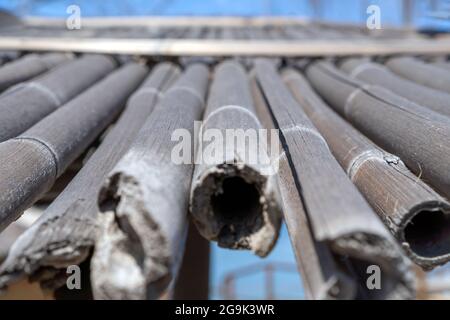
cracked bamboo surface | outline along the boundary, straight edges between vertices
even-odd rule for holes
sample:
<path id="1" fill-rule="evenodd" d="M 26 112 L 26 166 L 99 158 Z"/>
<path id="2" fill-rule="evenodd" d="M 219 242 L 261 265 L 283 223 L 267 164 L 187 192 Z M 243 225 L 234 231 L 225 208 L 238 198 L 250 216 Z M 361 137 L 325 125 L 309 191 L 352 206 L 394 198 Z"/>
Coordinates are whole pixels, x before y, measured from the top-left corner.
<path id="1" fill-rule="evenodd" d="M 99 216 L 101 231 L 97 240 L 91 266 L 94 297 L 100 299 L 142 299 L 159 297 L 176 277 L 182 257 L 186 233 L 189 193 L 193 170 L 193 156 L 188 164 L 177 164 L 171 160 L 172 150 L 178 143 L 170 137 L 175 129 L 180 129 L 189 136 L 189 141 L 194 135 L 194 121 L 200 120 L 204 109 L 204 99 L 207 91 L 209 71 L 204 65 L 192 64 L 187 69 L 166 93 L 140 131 L 130 149 L 109 175 L 102 188 L 99 198 L 99 205 L 102 212 Z M 130 275 L 126 279 L 122 278 L 123 271 Z"/>
<path id="2" fill-rule="evenodd" d="M 276 242 L 281 224 L 281 215 L 275 199 L 276 186 L 270 168 L 269 156 L 261 141 L 257 141 L 259 132 L 263 128 L 256 116 L 249 80 L 245 70 L 238 62 L 226 61 L 216 67 L 200 134 L 201 143 L 197 155 L 199 162 L 195 168 L 191 192 L 190 209 L 199 232 L 207 239 L 218 242 L 219 246 L 236 249 L 248 249 L 263 257 L 269 254 Z M 247 135 L 244 139 L 229 141 L 227 133 L 230 130 Z M 218 146 L 222 150 L 210 154 L 206 151 L 212 146 Z M 218 141 L 219 137 L 224 137 L 222 143 Z M 212 133 L 215 138 L 211 143 Z"/>
<path id="3" fill-rule="evenodd" d="M 0 142 L 16 137 L 45 117 L 63 105 L 102 78 L 114 69 L 116 64 L 111 57 L 96 55 L 88 55 L 78 59 L 65 63 L 45 74 L 28 82 L 20 83 L 12 87 L 0 96 Z"/>
<path id="4" fill-rule="evenodd" d="M 6 64 L 0 68 L 0 92 L 1 92 L 15 84 L 28 80 L 41 74 L 53 68 L 62 63 L 72 59 L 72 56 L 68 54 L 58 53 L 49 53 L 47 54 L 30 54 Z"/>
<path id="5" fill-rule="evenodd" d="M 71 265 L 82 263 L 90 254 L 93 248 L 98 230 L 96 221 L 99 210 L 97 204 L 98 192 L 107 175 L 114 167 L 125 153 L 164 92 L 176 78 L 180 72 L 178 68 L 169 63 L 162 63 L 154 67 L 150 74 L 139 88 L 128 100 L 126 109 L 98 148 L 68 186 L 44 213 L 37 223 L 20 238 L 12 249 L 7 261 L 2 267 L 0 277 L 0 286 L 6 286 L 26 275 L 36 281 L 41 281 L 41 285 L 54 290 L 65 283 L 66 274 L 60 272 Z M 45 271 L 46 277 L 40 277 Z"/>
<path id="6" fill-rule="evenodd" d="M 447 219 L 450 214 L 450 206 L 447 201 L 408 170 L 402 161 L 397 157 L 382 150 L 365 137 L 328 107 L 313 90 L 304 77 L 294 70 L 285 70 L 284 79 L 299 103 L 314 124 L 325 138 L 333 154 L 358 188 L 385 223 L 391 232 L 396 236 L 411 259 L 426 270 L 444 264 L 450 260 L 450 251 L 446 244 L 445 232 Z M 427 223 L 422 220 L 420 224 L 417 218 L 426 215 L 432 222 L 435 218 L 437 224 L 444 224 L 441 231 L 439 231 L 439 225 Z M 426 244 L 431 239 L 440 237 L 442 241 L 432 245 Z M 442 236 L 434 235 L 437 232 L 443 232 Z M 427 228 L 433 229 L 431 233 Z"/>
<path id="7" fill-rule="evenodd" d="M 276 126 L 280 131 L 281 139 L 289 165 L 294 175 L 295 184 L 312 228 L 312 232 L 316 241 L 327 244 L 341 266 L 355 279 L 363 279 L 362 274 L 357 275 L 369 265 L 376 264 L 380 266 L 384 275 L 385 283 L 381 291 L 375 292 L 368 290 L 364 284 L 355 286 L 354 297 L 379 299 L 411 298 L 413 294 L 413 285 L 408 263 L 400 251 L 393 238 L 356 188 L 349 179 L 329 150 L 326 142 L 304 113 L 287 88 L 273 66 L 268 61 L 259 61 L 255 67 L 256 76 Z"/>
<path id="8" fill-rule="evenodd" d="M 19 216 L 52 186 L 55 181 L 65 170 L 119 114 L 123 107 L 127 98 L 142 80 L 145 75 L 145 67 L 135 64 L 130 64 L 121 68 L 87 90 L 16 138 L 11 139 L 0 144 L 0 204 L 0 230 L 4 228 Z M 16 159 L 21 159 L 20 163 Z"/>
<path id="9" fill-rule="evenodd" d="M 340 68 L 352 77 L 373 85 L 378 85 L 387 89 L 403 97 L 420 105 L 447 116 L 450 116 L 450 94 L 431 88 L 419 84 L 415 82 L 401 77 L 390 71 L 387 67 L 377 63 L 371 62 L 366 59 L 361 59 L 351 58 L 343 61 Z"/>

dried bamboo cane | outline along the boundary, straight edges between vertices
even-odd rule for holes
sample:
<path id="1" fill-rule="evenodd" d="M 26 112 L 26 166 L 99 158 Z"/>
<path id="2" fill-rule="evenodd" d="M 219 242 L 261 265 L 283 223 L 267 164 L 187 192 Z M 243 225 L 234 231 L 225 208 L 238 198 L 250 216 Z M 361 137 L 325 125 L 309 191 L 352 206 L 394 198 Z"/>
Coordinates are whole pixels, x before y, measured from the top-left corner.
<path id="1" fill-rule="evenodd" d="M 36 201 L 44 192 L 48 191 L 57 178 L 62 174 L 70 163 L 77 158 L 90 143 L 112 122 L 122 109 L 127 98 L 143 79 L 146 70 L 144 66 L 134 64 L 130 64 L 115 72 L 44 119 L 18 137 L 7 141 L 0 144 L 0 230 L 16 219 L 22 212 Z"/>
<path id="2" fill-rule="evenodd" d="M 12 87 L 0 96 L 0 142 L 17 136 L 58 108 L 113 70 L 115 66 L 115 62 L 110 58 L 106 56 L 94 55 L 89 55 L 66 63 L 36 79 Z"/>
<path id="3" fill-rule="evenodd" d="M 49 54 L 44 54 L 40 55 L 32 54 L 27 55 L 19 59 L 13 61 L 5 65 L 0 68 L 0 92 L 1 92 L 15 84 L 28 80 L 41 74 L 64 62 L 68 61 L 73 56 L 60 53 L 51 53 Z"/>
<path id="4" fill-rule="evenodd" d="M 387 67 L 397 74 L 405 78 L 431 88 L 449 93 L 450 93 L 450 74 L 448 71 L 424 62 L 416 58 L 410 57 L 398 57 L 389 59 L 386 63 Z"/>
<path id="5" fill-rule="evenodd" d="M 262 141 L 258 141 L 258 134 L 262 127 L 255 114 L 248 76 L 240 64 L 232 61 L 226 61 L 217 66 L 211 89 L 200 135 L 201 141 L 210 141 L 211 135 L 215 135 L 213 143 L 200 147 L 197 154 L 197 160 L 191 191 L 191 212 L 198 230 L 205 238 L 218 242 L 219 246 L 236 249 L 248 249 L 263 257 L 271 251 L 277 240 L 281 223 L 281 215 L 275 199 L 273 174 L 267 171 L 268 162 L 264 163 L 269 157 Z M 210 154 L 206 150 L 212 146 L 218 149 Z M 237 134 L 231 138 L 227 137 L 229 132 Z M 266 158 L 260 157 L 260 153 L 265 153 Z"/>
<path id="6" fill-rule="evenodd" d="M 431 269 L 450 260 L 450 247 L 446 244 L 445 233 L 440 232 L 450 228 L 450 204 L 410 172 L 399 158 L 380 149 L 329 108 L 325 104 L 315 93 L 304 78 L 298 73 L 292 70 L 287 70 L 284 74 L 284 78 L 297 100 L 311 120 L 327 141 L 333 154 L 363 195 L 376 211 L 392 233 L 398 238 L 409 257 L 416 263 L 425 269 Z M 431 239 L 441 239 L 428 247 L 423 246 Z"/>
<path id="7" fill-rule="evenodd" d="M 312 229 L 314 239 L 320 243 L 328 245 L 334 256 L 351 277 L 360 285 L 357 289 L 356 297 L 373 299 L 410 298 L 413 290 L 409 264 L 402 255 L 393 238 L 346 175 L 329 150 L 324 138 L 320 135 L 292 96 L 275 69 L 266 61 L 259 61 L 256 65 L 256 76 L 268 105 L 276 126 L 280 131 L 281 140 L 291 169 L 294 174 L 294 180 Z M 382 273 L 383 283 L 380 290 L 370 290 L 366 284 L 367 276 L 367 268 L 372 265 L 377 265 Z"/>
<path id="8" fill-rule="evenodd" d="M 443 59 L 445 60 L 433 62 L 432 65 L 439 68 L 447 71 L 448 73 L 450 70 L 450 64 L 447 60 Z"/>
<path id="9" fill-rule="evenodd" d="M 361 83 L 345 75 L 330 64 L 321 61 L 309 66 L 306 71 L 308 78 L 316 90 L 333 108 L 350 122 L 365 135 L 382 148 L 400 157 L 412 171 L 418 175 L 429 185 L 448 198 L 450 194 L 450 135 L 450 119 L 394 94 L 390 91 L 380 87 Z"/>
<path id="10" fill-rule="evenodd" d="M 407 99 L 420 105 L 447 116 L 450 116 L 450 94 L 421 85 L 396 75 L 383 65 L 368 61 L 364 59 L 351 58 L 344 61 L 340 68 L 352 77 L 373 85 L 378 85 L 390 90 L 395 93 Z"/>
<path id="11" fill-rule="evenodd" d="M 194 135 L 194 122 L 200 119 L 203 111 L 208 82 L 208 69 L 203 65 L 191 65 L 166 93 L 138 134 L 135 141 L 126 154 L 109 175 L 99 195 L 99 205 L 102 212 L 99 216 L 101 231 L 97 240 L 91 266 L 93 288 L 95 297 L 101 299 L 113 299 L 117 298 L 134 299 L 158 298 L 176 277 L 182 258 L 187 226 L 188 196 L 192 178 L 193 164 L 192 155 L 187 163 L 178 163 L 171 155 L 180 143 L 175 142 L 178 133 L 182 133 L 184 145 Z M 130 276 L 123 278 L 123 272 Z"/>
<path id="12" fill-rule="evenodd" d="M 333 257 L 330 249 L 326 244 L 317 242 L 314 238 L 298 191 L 296 187 L 292 171 L 290 167 L 285 153 L 283 152 L 279 157 L 279 169 L 277 173 L 278 178 L 280 202 L 282 205 L 285 223 L 286 223 L 299 270 L 302 276 L 302 281 L 307 299 L 319 300 L 338 299 L 351 299 L 355 298 L 357 291 L 356 289 L 357 283 L 343 272 L 336 263 Z M 261 122 L 266 129 L 275 129 L 271 115 L 255 79 L 252 79 L 252 91 L 258 116 Z"/>
<path id="13" fill-rule="evenodd" d="M 31 278 L 42 281 L 42 285 L 51 289 L 55 289 L 64 282 L 65 272 L 61 273 L 61 269 L 65 269 L 70 265 L 82 263 L 89 255 L 94 245 L 97 228 L 96 219 L 98 211 L 97 200 L 98 192 L 107 175 L 111 171 L 127 150 L 156 104 L 162 92 L 166 89 L 179 74 L 179 69 L 170 63 L 164 63 L 156 66 L 141 86 L 128 100 L 127 107 L 118 121 L 107 135 L 99 147 L 68 186 L 44 213 L 40 220 L 19 239 L 11 250 L 7 261 L 0 270 L 0 287 L 5 286 L 18 279 L 26 273 Z M 40 274 L 45 274 L 45 278 L 41 278 Z"/>

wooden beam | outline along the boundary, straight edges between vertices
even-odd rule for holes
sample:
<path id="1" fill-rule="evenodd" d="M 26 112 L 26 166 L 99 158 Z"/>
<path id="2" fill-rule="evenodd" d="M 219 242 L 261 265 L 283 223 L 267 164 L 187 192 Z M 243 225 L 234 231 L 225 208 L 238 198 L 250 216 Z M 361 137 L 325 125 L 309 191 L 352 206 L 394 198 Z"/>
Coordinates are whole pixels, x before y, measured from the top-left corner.
<path id="1" fill-rule="evenodd" d="M 288 56 L 292 57 L 303 56 L 330 56 L 415 54 L 444 55 L 450 53 L 450 39 L 443 38 L 434 40 L 428 39 L 403 39 L 369 40 L 342 39 L 336 40 L 269 41 L 259 40 L 206 40 L 184 39 L 138 39 L 88 38 L 55 38 L 17 37 L 0 37 L 0 50 L 41 51 L 65 51 L 116 54 L 148 55 L 157 56 L 262 56 Z"/>

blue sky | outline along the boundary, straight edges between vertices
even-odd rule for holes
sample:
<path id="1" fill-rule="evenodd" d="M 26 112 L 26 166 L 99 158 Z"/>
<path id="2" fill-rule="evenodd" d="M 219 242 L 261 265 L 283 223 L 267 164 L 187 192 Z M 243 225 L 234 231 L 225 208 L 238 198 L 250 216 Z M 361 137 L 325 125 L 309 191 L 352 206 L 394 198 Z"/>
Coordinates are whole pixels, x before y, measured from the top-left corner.
<path id="1" fill-rule="evenodd" d="M 313 11 L 309 0 L 107 0 L 0 0 L 0 7 L 10 10 L 20 15 L 34 15 L 41 16 L 62 17 L 66 15 L 66 8 L 72 4 L 79 5 L 84 16 L 125 15 L 240 15 L 248 16 L 269 15 L 312 16 Z M 370 4 L 380 5 L 382 17 L 382 23 L 394 25 L 402 24 L 402 0 L 321 0 L 321 15 L 323 19 L 347 22 L 361 22 L 365 20 L 365 9 Z M 415 0 L 414 23 L 419 26 L 427 26 L 432 25 L 445 28 L 450 26 L 449 21 L 437 21 L 425 16 L 430 7 L 430 0 Z"/>

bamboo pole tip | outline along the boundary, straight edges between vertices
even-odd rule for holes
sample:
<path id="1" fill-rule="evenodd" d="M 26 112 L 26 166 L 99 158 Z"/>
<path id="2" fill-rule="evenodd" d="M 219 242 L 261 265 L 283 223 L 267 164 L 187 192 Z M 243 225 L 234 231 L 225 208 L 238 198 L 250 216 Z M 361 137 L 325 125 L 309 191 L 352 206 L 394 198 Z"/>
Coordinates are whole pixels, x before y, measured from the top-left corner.
<path id="1" fill-rule="evenodd" d="M 446 264 L 450 259 L 450 246 L 448 239 L 450 232 L 450 205 L 445 201 L 431 200 L 433 201 L 424 202 L 412 209 L 405 215 L 398 231 L 400 240 L 403 248 L 411 259 L 417 264 L 425 270 L 429 271 L 440 265 Z"/>
<path id="2" fill-rule="evenodd" d="M 165 289 L 172 279 L 171 270 L 170 244 L 160 224 L 151 213 L 145 197 L 148 193 L 138 179 L 131 172 L 117 171 L 111 174 L 102 188 L 99 195 L 99 203 L 100 213 L 97 219 L 99 230 L 91 263 L 92 285 L 95 299 L 138 299 L 157 298 Z"/>
<path id="3" fill-rule="evenodd" d="M 230 164 L 224 164 L 207 169 L 194 183 L 191 195 L 191 212 L 199 232 L 207 239 L 217 241 L 220 247 L 236 249 L 247 249 L 262 257 L 266 257 L 276 243 L 281 225 L 281 216 L 269 178 L 261 175 L 249 166 L 241 166 Z"/>

